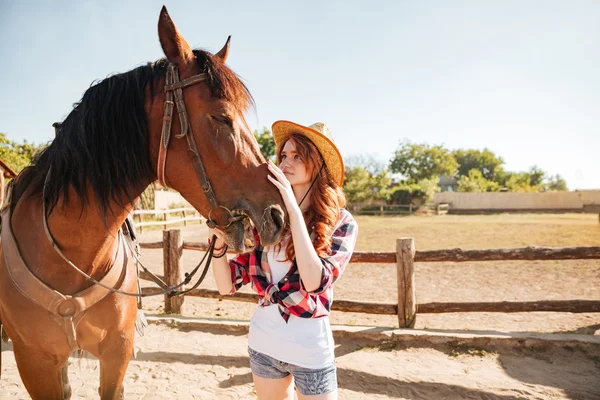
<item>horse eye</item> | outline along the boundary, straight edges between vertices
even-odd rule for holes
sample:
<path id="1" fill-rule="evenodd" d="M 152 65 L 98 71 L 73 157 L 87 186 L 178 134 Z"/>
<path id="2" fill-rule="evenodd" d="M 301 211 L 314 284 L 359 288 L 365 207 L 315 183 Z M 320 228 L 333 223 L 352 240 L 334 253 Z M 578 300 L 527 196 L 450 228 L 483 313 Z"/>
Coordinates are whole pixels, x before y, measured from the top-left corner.
<path id="1" fill-rule="evenodd" d="M 218 123 L 229 126 L 229 127 L 233 127 L 233 123 L 232 119 L 227 116 L 223 115 L 211 115 L 211 118 L 217 122 Z"/>

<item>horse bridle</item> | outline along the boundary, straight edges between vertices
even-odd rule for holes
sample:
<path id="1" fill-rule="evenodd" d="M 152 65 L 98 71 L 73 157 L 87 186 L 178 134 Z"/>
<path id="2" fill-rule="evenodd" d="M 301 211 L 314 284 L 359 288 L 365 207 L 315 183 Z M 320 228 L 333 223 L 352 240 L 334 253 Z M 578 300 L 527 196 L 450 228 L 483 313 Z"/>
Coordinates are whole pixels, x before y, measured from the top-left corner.
<path id="1" fill-rule="evenodd" d="M 216 227 L 223 229 L 229 227 L 232 223 L 240 221 L 247 217 L 243 215 L 235 215 L 226 207 L 219 203 L 209 181 L 199 153 L 189 120 L 183 96 L 183 89 L 190 86 L 208 80 L 208 73 L 197 74 L 183 80 L 179 79 L 179 72 L 175 64 L 169 63 L 166 75 L 164 113 L 157 165 L 157 178 L 163 187 L 168 187 L 166 180 L 166 163 L 168 148 L 170 142 L 173 111 L 176 106 L 181 126 L 181 132 L 174 136 L 178 139 L 185 137 L 197 177 L 210 206 L 210 210 L 207 217 L 207 224 L 211 229 Z M 224 210 L 230 215 L 226 225 L 218 225 L 212 217 L 212 212 L 220 208 Z"/>
<path id="2" fill-rule="evenodd" d="M 183 88 L 208 80 L 208 74 L 203 72 L 180 81 L 176 65 L 169 63 L 167 70 L 165 88 L 165 98 L 163 121 L 157 165 L 157 178 L 164 187 L 168 187 L 165 177 L 167 151 L 169 146 L 174 106 L 177 108 L 181 125 L 181 134 L 175 135 L 177 139 L 186 137 L 194 168 L 202 189 L 210 204 L 210 210 L 207 217 L 207 225 L 211 228 L 225 229 L 233 223 L 245 219 L 246 215 L 233 215 L 229 209 L 219 203 L 207 177 L 189 121 L 183 97 Z M 216 236 L 212 238 L 209 248 L 200 262 L 191 273 L 186 273 L 184 281 L 172 286 L 168 285 L 144 266 L 135 250 L 129 247 L 136 261 L 143 269 L 162 289 L 158 292 L 146 294 L 128 292 L 109 287 L 85 273 L 66 257 L 56 242 L 49 229 L 47 217 L 45 190 L 51 174 L 50 169 L 47 173 L 43 189 L 42 199 L 43 218 L 45 233 L 55 250 L 67 264 L 77 272 L 93 283 L 99 285 L 112 292 L 135 297 L 145 297 L 166 294 L 170 297 L 185 294 L 198 287 L 204 279 L 213 256 Z M 228 224 L 219 226 L 212 218 L 212 212 L 220 208 L 224 210 L 229 214 Z M 199 279 L 191 288 L 183 290 L 179 289 L 189 283 L 206 259 L 206 263 Z"/>

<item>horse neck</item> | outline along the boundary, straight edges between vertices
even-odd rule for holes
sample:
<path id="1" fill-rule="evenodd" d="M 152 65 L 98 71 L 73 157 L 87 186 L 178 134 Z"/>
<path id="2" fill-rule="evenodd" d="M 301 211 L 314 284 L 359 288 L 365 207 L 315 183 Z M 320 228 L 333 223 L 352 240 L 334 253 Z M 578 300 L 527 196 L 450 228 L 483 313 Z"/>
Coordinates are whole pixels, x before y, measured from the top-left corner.
<path id="1" fill-rule="evenodd" d="M 104 219 L 101 215 L 93 193 L 88 197 L 90 201 L 82 211 L 82 205 L 72 189 L 68 206 L 63 206 L 64 199 L 59 199 L 58 203 L 48 218 L 48 227 L 56 243 L 66 257 L 81 270 L 96 279 L 101 279 L 110 268 L 116 252 L 118 233 L 132 207 L 123 208 L 111 203 L 113 211 Z M 43 213 L 40 198 L 24 196 L 23 200 L 18 203 L 11 218 L 13 231 L 25 262 L 31 271 L 48 285 L 64 294 L 73 294 L 91 285 L 87 279 L 67 265 L 53 247 L 45 232 L 42 219 Z"/>

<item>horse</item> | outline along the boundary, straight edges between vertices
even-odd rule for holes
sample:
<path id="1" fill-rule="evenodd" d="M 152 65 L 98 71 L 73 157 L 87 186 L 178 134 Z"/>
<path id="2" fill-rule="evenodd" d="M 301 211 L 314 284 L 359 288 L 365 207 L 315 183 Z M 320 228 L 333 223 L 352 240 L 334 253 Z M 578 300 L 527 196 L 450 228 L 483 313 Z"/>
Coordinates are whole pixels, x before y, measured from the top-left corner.
<path id="1" fill-rule="evenodd" d="M 2 247 L 0 259 L 0 322 L 13 343 L 14 355 L 23 384 L 33 399 L 69 399 L 71 394 L 67 369 L 69 357 L 74 350 L 89 352 L 100 361 L 100 399 L 122 398 L 124 376 L 132 353 L 137 306 L 136 298 L 115 291 L 138 293 L 133 253 L 121 228 L 132 210 L 135 199 L 155 180 L 176 190 L 211 223 L 224 229 L 227 245 L 237 253 L 251 250 L 256 244 L 247 232 L 254 226 L 264 244 L 275 244 L 280 240 L 287 216 L 281 195 L 267 179 L 268 168 L 243 114 L 254 104 L 249 90 L 225 63 L 229 50 L 230 37 L 218 53 L 191 49 L 163 6 L 158 20 L 158 36 L 165 58 L 107 78 L 90 87 L 61 124 L 56 124 L 56 137 L 14 180 L 2 211 Z M 95 284 L 85 274 L 104 285 Z"/>

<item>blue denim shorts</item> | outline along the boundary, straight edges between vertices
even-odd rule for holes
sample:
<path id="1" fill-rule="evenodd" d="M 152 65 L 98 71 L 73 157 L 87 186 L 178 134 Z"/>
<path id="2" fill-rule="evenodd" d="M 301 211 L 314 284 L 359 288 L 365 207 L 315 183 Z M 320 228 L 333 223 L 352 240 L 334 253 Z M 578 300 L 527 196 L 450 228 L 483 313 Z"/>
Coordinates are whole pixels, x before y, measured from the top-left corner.
<path id="1" fill-rule="evenodd" d="M 262 378 L 269 379 L 280 379 L 292 374 L 297 390 L 303 395 L 316 395 L 329 393 L 337 390 L 337 377 L 335 361 L 324 368 L 320 369 L 310 369 L 283 362 L 264 354 L 248 348 L 251 370 L 256 375 Z"/>

